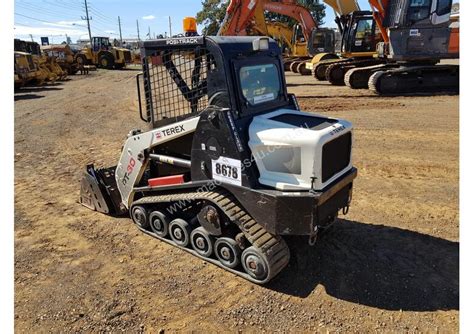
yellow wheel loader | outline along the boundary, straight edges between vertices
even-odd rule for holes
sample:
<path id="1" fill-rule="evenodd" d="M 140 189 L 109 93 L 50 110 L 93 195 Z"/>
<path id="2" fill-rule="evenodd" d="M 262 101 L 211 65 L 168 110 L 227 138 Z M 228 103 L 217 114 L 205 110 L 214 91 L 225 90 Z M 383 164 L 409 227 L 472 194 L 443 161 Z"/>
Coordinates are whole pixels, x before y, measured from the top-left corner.
<path id="1" fill-rule="evenodd" d="M 115 47 L 111 44 L 108 37 L 92 37 L 91 46 L 84 47 L 75 57 L 75 61 L 79 67 L 86 65 L 95 65 L 101 68 L 108 69 L 120 69 L 131 63 L 131 53 L 129 49 Z"/>
<path id="2" fill-rule="evenodd" d="M 75 60 L 74 53 L 71 49 L 68 44 L 60 44 L 56 45 L 51 45 L 41 46 L 42 53 L 47 56 L 55 59 L 55 61 L 60 68 L 68 74 L 71 75 L 75 74 L 78 70 L 77 62 L 76 64 Z"/>

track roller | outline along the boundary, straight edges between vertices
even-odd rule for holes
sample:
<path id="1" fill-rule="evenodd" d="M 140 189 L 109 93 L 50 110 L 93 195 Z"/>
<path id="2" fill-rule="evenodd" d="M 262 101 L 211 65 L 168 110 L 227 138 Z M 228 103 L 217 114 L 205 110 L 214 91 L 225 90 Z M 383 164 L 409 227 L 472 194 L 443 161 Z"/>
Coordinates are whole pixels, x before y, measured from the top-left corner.
<path id="1" fill-rule="evenodd" d="M 244 250 L 242 254 L 242 264 L 245 271 L 251 276 L 255 279 L 264 279 L 267 277 L 271 276 L 269 270 L 270 266 L 265 255 L 255 247 L 252 246 Z"/>
<path id="2" fill-rule="evenodd" d="M 149 222 L 152 232 L 161 237 L 165 237 L 168 235 L 169 229 L 169 221 L 165 214 L 159 211 L 152 211 L 149 216 Z"/>
<path id="3" fill-rule="evenodd" d="M 135 206 L 132 211 L 131 213 L 131 217 L 134 223 L 140 227 L 146 230 L 149 226 L 149 222 L 147 218 L 147 213 L 145 208 L 141 206 Z"/>
<path id="4" fill-rule="evenodd" d="M 215 242 L 214 249 L 216 256 L 221 263 L 225 266 L 229 268 L 235 268 L 239 265 L 240 261 L 241 250 L 237 242 L 233 239 L 226 237 L 221 237 Z"/>
<path id="5" fill-rule="evenodd" d="M 188 246 L 190 242 L 191 226 L 185 220 L 178 218 L 172 221 L 169 226 L 169 233 L 172 240 L 179 246 L 183 247 L 187 247 Z"/>
<path id="6" fill-rule="evenodd" d="M 208 233 L 203 227 L 198 227 L 192 231 L 190 238 L 192 248 L 200 255 L 204 257 L 209 257 L 212 255 L 215 242 L 215 238 Z"/>

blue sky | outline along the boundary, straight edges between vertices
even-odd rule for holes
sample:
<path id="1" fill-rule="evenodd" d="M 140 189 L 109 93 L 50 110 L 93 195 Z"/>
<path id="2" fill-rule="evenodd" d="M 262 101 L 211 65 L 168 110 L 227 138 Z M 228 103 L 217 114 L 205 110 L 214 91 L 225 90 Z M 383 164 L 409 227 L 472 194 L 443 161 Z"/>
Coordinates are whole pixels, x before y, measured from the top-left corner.
<path id="1" fill-rule="evenodd" d="M 137 38 L 136 20 L 138 20 L 141 38 L 145 40 L 149 28 L 152 35 L 163 34 L 168 31 L 168 16 L 171 16 L 173 34 L 182 32 L 182 19 L 187 16 L 194 16 L 201 8 L 201 0 L 176 0 L 172 1 L 156 0 L 88 0 L 89 14 L 92 18 L 91 25 L 92 35 L 108 36 L 112 38 L 118 38 L 119 34 L 118 23 L 118 16 L 120 16 L 122 24 L 122 38 Z M 15 37 L 30 40 L 30 33 L 38 43 L 41 36 L 49 36 L 50 42 L 59 43 L 66 39 L 66 33 L 74 42 L 79 38 L 87 38 L 88 34 L 85 21 L 80 18 L 85 17 L 84 0 L 15 0 Z M 334 15 L 331 8 L 326 9 L 325 26 L 334 26 Z M 362 9 L 370 9 L 367 0 L 358 0 Z"/>

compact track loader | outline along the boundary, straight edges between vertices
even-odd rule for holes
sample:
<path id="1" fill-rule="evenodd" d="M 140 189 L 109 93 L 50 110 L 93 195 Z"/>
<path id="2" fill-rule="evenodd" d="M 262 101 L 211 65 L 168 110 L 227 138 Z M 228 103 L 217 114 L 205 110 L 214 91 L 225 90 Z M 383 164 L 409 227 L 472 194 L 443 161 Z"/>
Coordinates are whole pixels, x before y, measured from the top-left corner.
<path id="1" fill-rule="evenodd" d="M 128 214 L 141 231 L 184 250 L 255 283 L 263 284 L 269 281 L 288 264 L 290 253 L 283 237 L 290 235 L 308 235 L 310 243 L 314 244 L 318 232 L 334 223 L 339 211 L 346 213 L 350 205 L 353 183 L 357 171 L 352 164 L 352 124 L 346 121 L 300 111 L 295 96 L 287 93 L 281 53 L 278 44 L 267 37 L 196 37 L 189 37 L 144 41 L 141 46 L 146 113 L 140 109 L 140 116 L 150 127 L 146 131 L 132 130 L 125 141 L 117 166 L 96 169 L 92 164 L 88 166 L 81 184 L 81 203 L 91 209 L 114 215 Z M 140 100 L 139 77 L 137 75 L 137 86 Z"/>

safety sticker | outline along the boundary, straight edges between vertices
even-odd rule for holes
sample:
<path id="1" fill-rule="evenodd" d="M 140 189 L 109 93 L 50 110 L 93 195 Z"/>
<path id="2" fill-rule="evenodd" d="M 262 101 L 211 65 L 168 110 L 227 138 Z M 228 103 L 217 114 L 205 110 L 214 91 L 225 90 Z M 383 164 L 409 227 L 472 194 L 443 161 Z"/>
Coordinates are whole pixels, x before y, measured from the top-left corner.
<path id="1" fill-rule="evenodd" d="M 241 186 L 242 184 L 241 165 L 241 161 L 234 159 L 220 156 L 217 160 L 212 160 L 212 173 L 213 179 L 225 183 Z"/>

